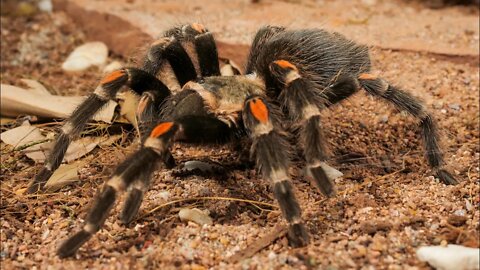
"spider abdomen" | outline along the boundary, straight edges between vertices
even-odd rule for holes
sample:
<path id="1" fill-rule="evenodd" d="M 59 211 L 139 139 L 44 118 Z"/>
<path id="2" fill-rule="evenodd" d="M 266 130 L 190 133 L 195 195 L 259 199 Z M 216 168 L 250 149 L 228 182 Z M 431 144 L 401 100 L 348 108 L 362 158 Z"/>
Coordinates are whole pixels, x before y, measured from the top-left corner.
<path id="1" fill-rule="evenodd" d="M 348 74 L 357 76 L 361 73 L 368 72 L 371 65 L 367 46 L 358 44 L 337 33 L 332 33 L 319 29 L 309 29 L 305 30 L 282 31 L 275 34 L 266 41 L 263 46 L 257 47 L 258 51 L 254 53 L 259 55 L 252 64 L 253 70 L 255 72 L 267 82 L 267 89 L 271 91 L 276 86 L 269 71 L 269 64 L 278 59 L 284 59 L 294 64 L 302 75 L 308 78 L 320 88 L 324 88 L 330 84 L 337 75 L 344 74 Z"/>

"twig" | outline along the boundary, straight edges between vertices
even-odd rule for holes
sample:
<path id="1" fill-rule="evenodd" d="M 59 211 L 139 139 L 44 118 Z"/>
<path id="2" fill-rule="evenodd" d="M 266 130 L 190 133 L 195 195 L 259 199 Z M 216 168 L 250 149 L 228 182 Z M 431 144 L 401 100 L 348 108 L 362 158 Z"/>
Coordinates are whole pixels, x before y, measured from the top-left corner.
<path id="1" fill-rule="evenodd" d="M 273 230 L 273 231 L 264 236 L 248 246 L 244 249 L 237 252 L 228 258 L 227 257 L 227 261 L 231 263 L 235 263 L 240 261 L 251 257 L 261 250 L 268 246 L 272 243 L 277 239 L 284 236 L 286 234 L 287 230 L 286 226 L 282 224 L 283 225 L 277 225 Z"/>
<path id="2" fill-rule="evenodd" d="M 30 142 L 26 144 L 16 147 L 9 151 L 2 152 L 3 155 L 12 153 L 16 151 L 20 151 L 30 147 L 36 145 L 50 141 L 50 139 L 43 139 L 41 140 Z"/>
<path id="3" fill-rule="evenodd" d="M 42 139 L 44 140 L 35 141 L 25 144 L 21 146 L 19 146 L 13 149 L 11 152 L 24 150 L 25 149 L 38 144 L 44 143 L 50 141 L 50 139 Z"/>

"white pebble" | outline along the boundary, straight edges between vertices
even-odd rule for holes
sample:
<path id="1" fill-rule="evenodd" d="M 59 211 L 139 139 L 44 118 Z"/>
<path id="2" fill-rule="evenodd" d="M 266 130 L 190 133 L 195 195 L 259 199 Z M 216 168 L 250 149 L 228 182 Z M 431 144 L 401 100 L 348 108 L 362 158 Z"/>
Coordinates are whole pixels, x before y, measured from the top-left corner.
<path id="1" fill-rule="evenodd" d="M 48 228 L 43 232 L 42 236 L 42 240 L 43 240 L 47 239 L 48 235 L 49 237 L 50 231 Z"/>
<path id="2" fill-rule="evenodd" d="M 469 200 L 465 199 L 466 204 L 466 208 L 469 212 L 470 211 L 474 208 L 473 207 Z"/>
<path id="3" fill-rule="evenodd" d="M 471 248 L 458 245 L 447 245 L 447 247 L 437 246 L 425 246 L 418 249 L 416 253 L 418 258 L 422 261 L 426 261 L 427 262 L 436 269 L 441 270 L 470 270 L 479 269 L 480 261 L 479 255 L 480 249 L 476 248 Z"/>
<path id="4" fill-rule="evenodd" d="M 384 115 L 380 117 L 379 120 L 380 123 L 387 123 L 389 118 L 388 119 L 388 115 Z"/>
<path id="5" fill-rule="evenodd" d="M 50 0 L 41 0 L 38 2 L 38 6 L 39 10 L 46 12 L 51 13 L 53 9 L 52 1 Z"/>
<path id="6" fill-rule="evenodd" d="M 196 223 L 200 225 L 211 225 L 213 222 L 211 218 L 204 212 L 196 208 L 191 209 L 185 208 L 184 208 L 179 211 L 179 216 L 182 221 L 191 221 Z"/>
<path id="7" fill-rule="evenodd" d="M 62 65 L 62 69 L 68 72 L 75 72 L 82 71 L 92 66 L 100 66 L 105 64 L 108 56 L 108 49 L 106 45 L 101 42 L 90 42 L 82 45 L 78 47 L 68 56 L 66 60 Z"/>
<path id="8" fill-rule="evenodd" d="M 170 197 L 170 192 L 168 191 L 163 191 L 159 193 L 158 196 L 160 198 L 165 201 L 169 199 Z"/>

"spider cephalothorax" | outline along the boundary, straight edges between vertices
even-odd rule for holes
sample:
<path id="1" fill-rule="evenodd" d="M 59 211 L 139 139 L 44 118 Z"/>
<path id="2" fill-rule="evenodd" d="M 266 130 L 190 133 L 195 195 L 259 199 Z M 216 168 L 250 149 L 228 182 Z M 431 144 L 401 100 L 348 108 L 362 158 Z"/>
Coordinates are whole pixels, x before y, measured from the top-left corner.
<path id="1" fill-rule="evenodd" d="M 141 68 L 123 68 L 111 73 L 101 80 L 99 86 L 89 98 L 77 108 L 65 123 L 56 139 L 55 145 L 44 166 L 29 187 L 28 192 L 42 191 L 46 181 L 59 166 L 69 144 L 83 129 L 90 118 L 125 86 L 140 96 L 137 114 L 142 140 L 140 149 L 120 164 L 103 188 L 86 218 L 83 228 L 63 243 L 58 252 L 61 257 L 70 256 L 102 226 L 118 195 L 124 191 L 128 191 L 126 202 L 120 217 L 124 223 L 129 223 L 138 211 L 152 174 L 160 164 L 169 169 L 175 167 L 175 161 L 169 150 L 172 142 L 180 140 L 202 143 L 238 140 L 247 134 L 251 141 L 251 155 L 262 176 L 272 182 L 274 195 L 289 225 L 288 238 L 292 246 L 305 246 L 309 238 L 301 217 L 301 210 L 294 193 L 289 174 L 289 143 L 286 139 L 285 123 L 294 123 L 298 144 L 302 147 L 306 174 L 325 196 L 333 196 L 334 190 L 327 163 L 326 142 L 322 131 L 321 116 L 322 110 L 339 102 L 361 89 L 376 97 L 386 100 L 419 120 L 425 144 L 427 161 L 440 180 L 448 184 L 458 183 L 451 174 L 444 170 L 435 122 L 419 100 L 408 93 L 371 74 L 367 47 L 355 43 L 338 34 L 317 29 L 305 30 L 287 30 L 281 27 L 266 26 L 260 29 L 254 38 L 246 66 L 246 75 L 221 76 L 216 46 L 212 34 L 199 23 L 172 28 L 150 46 Z"/>

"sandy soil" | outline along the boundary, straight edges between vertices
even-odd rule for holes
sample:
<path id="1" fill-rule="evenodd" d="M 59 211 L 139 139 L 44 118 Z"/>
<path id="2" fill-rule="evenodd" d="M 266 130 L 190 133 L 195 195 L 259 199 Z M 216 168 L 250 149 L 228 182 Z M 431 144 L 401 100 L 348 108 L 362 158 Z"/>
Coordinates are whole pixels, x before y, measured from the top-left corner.
<path id="1" fill-rule="evenodd" d="M 0 258 L 3 269 L 31 268 L 48 269 L 77 268 L 114 269 L 145 268 L 220 269 L 429 269 L 428 265 L 416 259 L 415 251 L 419 246 L 453 243 L 479 248 L 479 183 L 479 113 L 478 10 L 470 5 L 431 9 L 414 1 L 350 1 L 342 6 L 334 1 L 262 1 L 257 5 L 248 1 L 231 1 L 221 8 L 214 2 L 186 6 L 168 1 L 135 1 L 107 0 L 95 7 L 94 1 L 82 0 L 83 5 L 121 15 L 153 36 L 167 28 L 169 23 L 193 19 L 187 15 L 200 9 L 202 21 L 223 41 L 236 44 L 247 44 L 257 26 L 269 21 L 295 27 L 324 27 L 341 32 L 353 39 L 371 45 L 373 65 L 385 78 L 422 98 L 439 123 L 448 168 L 462 182 L 455 186 L 446 186 L 433 177 L 425 160 L 415 120 L 362 93 L 325 113 L 324 120 L 332 154 L 330 163 L 344 173 L 344 177 L 336 181 L 339 196 L 326 200 L 301 175 L 302 163 L 295 160 L 291 172 L 312 242 L 308 247 L 295 249 L 288 247 L 285 237 L 281 237 L 250 257 L 234 262 L 230 256 L 250 247 L 284 220 L 275 204 L 270 186 L 254 169 L 244 169 L 228 146 L 198 146 L 175 144 L 173 152 L 179 162 L 209 158 L 232 168 L 226 176 L 216 177 L 193 176 L 179 177 L 166 170 L 156 172 L 136 222 L 126 228 L 116 219 L 122 204 L 117 206 L 101 231 L 82 247 L 75 258 L 61 260 L 54 255 L 59 243 L 79 227 L 93 197 L 120 160 L 133 151 L 134 136 L 131 127 L 124 126 L 123 139 L 114 146 L 101 147 L 85 158 L 87 165 L 80 170 L 80 182 L 53 194 L 26 196 L 16 192 L 26 187 L 40 166 L 2 143 L 2 156 L 0 202 L 1 245 Z M 92 91 L 102 72 L 94 68 L 78 74 L 66 74 L 59 68 L 71 50 L 90 38 L 64 12 L 26 17 L 1 16 L 1 83 L 20 85 L 20 78 L 32 78 L 40 81 L 61 95 L 79 95 Z M 214 222 L 211 227 L 182 222 L 178 217 L 178 210 L 185 207 L 195 207 L 208 210 Z M 238 198 L 256 201 L 258 205 L 232 200 L 187 200 L 158 208 L 168 202 L 200 196 Z M 60 126 L 42 122 L 42 130 L 47 133 Z M 130 55 L 111 55 L 111 59 L 130 62 Z M 293 14 L 306 14 L 297 20 L 287 17 L 288 9 Z M 17 124 L 2 126 L 2 131 L 12 128 Z M 170 14 L 171 19 L 161 20 L 164 13 Z M 367 10 L 369 19 L 360 16 Z M 324 21 L 313 20 L 322 15 Z"/>

